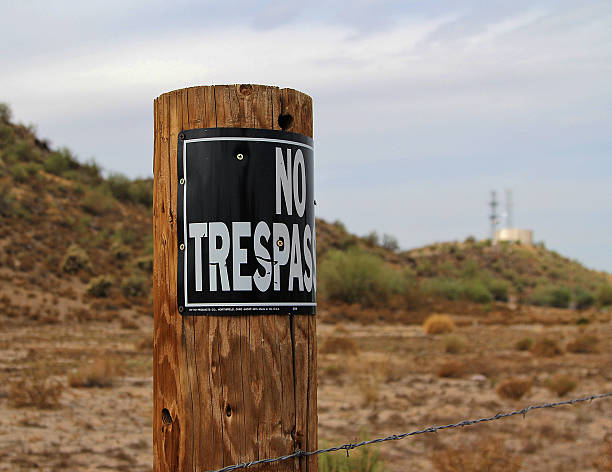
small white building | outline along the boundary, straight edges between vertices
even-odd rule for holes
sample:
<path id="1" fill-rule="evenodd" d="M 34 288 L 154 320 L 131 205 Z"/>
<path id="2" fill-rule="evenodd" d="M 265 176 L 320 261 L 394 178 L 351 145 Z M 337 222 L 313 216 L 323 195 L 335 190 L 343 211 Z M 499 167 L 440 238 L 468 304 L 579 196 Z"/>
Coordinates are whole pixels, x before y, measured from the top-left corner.
<path id="1" fill-rule="evenodd" d="M 526 229 L 510 228 L 503 228 L 496 231 L 493 243 L 496 244 L 501 241 L 517 242 L 523 245 L 533 245 L 533 230 Z"/>

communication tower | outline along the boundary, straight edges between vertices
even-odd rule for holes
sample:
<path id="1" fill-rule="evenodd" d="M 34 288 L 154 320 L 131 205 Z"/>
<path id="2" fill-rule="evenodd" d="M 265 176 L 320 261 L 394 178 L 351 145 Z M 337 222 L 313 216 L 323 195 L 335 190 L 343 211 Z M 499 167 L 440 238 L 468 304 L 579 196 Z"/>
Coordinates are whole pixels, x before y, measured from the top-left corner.
<path id="1" fill-rule="evenodd" d="M 491 199 L 489 203 L 490 209 L 491 207 L 491 212 L 489 218 L 491 226 L 491 241 L 495 238 L 497 227 L 499 221 L 498 217 L 497 212 L 498 203 L 496 193 L 495 191 L 491 191 Z"/>

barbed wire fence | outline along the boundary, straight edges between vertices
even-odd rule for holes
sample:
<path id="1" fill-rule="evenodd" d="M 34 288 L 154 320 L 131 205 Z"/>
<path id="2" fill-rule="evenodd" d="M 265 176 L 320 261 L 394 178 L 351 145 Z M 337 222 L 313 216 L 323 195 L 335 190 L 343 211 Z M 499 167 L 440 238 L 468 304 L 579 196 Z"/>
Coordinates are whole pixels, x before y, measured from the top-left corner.
<path id="1" fill-rule="evenodd" d="M 409 437 L 427 433 L 436 433 L 437 431 L 474 425 L 481 423 L 494 421 L 513 416 L 522 415 L 524 419 L 528 412 L 535 410 L 551 408 L 567 405 L 571 405 L 598 400 L 612 396 L 612 392 L 607 393 L 596 394 L 585 397 L 562 401 L 532 405 L 519 410 L 511 411 L 477 419 L 468 419 L 456 423 L 439 426 L 432 426 L 427 428 L 399 434 L 394 434 L 386 437 L 363 441 L 355 443 L 349 443 L 338 446 L 312 451 L 306 451 L 298 450 L 290 454 L 273 458 L 262 459 L 226 466 L 222 468 L 208 471 L 206 472 L 230 472 L 236 470 L 249 468 L 257 465 L 274 463 L 283 461 L 298 457 L 306 457 L 338 451 L 345 450 L 348 456 L 350 450 L 365 446 L 390 441 L 402 440 Z"/>

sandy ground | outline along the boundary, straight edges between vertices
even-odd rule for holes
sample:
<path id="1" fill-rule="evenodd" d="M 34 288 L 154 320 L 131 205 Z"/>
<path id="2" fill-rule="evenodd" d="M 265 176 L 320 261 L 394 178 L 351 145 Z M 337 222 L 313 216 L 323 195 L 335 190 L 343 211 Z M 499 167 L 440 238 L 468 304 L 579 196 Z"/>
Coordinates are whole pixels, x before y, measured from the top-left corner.
<path id="1" fill-rule="evenodd" d="M 449 335 L 426 335 L 419 325 L 372 325 L 319 323 L 319 434 L 322 446 L 414 430 L 521 408 L 526 405 L 612 391 L 612 326 L 609 319 L 584 325 L 560 324 L 481 325 L 476 322 L 462 322 L 452 335 L 459 338 L 459 353 L 446 353 Z M 90 470 L 145 471 L 152 470 L 152 352 L 140 343 L 152 330 L 152 319 L 141 315 L 130 329 L 120 322 L 92 322 L 67 326 L 60 324 L 22 326 L 4 321 L 0 328 L 0 471 L 40 470 L 45 471 L 86 471 Z M 473 451 L 499 437 L 496 454 L 519 458 L 522 471 L 595 471 L 607 442 L 612 439 L 612 399 L 577 406 L 538 411 L 492 423 L 419 436 L 377 447 L 389 470 L 435 470 L 431 459 L 451 447 Z M 57 408 L 13 407 L 11 385 L 35 367 L 63 386 Z M 69 388 L 67 377 L 76 370 L 111 351 L 122 367 L 111 388 Z M 551 337 L 563 348 L 581 332 L 597 336 L 597 353 L 584 354 L 564 353 L 551 357 L 543 357 L 515 349 L 517 339 Z M 495 388 L 504 380 L 515 377 L 528 378 L 534 385 L 519 401 L 500 397 Z M 560 373 L 573 377 L 577 387 L 561 397 L 546 387 L 551 377 Z M 459 370 L 457 379 L 438 376 L 439 365 L 454 360 Z"/>

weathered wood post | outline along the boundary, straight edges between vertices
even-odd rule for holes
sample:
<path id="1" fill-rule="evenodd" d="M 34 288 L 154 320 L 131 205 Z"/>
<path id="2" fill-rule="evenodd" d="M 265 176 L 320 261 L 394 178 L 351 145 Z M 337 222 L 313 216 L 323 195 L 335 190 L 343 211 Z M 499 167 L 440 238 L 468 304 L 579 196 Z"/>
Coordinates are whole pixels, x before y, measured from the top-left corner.
<path id="1" fill-rule="evenodd" d="M 298 449 L 313 450 L 317 445 L 316 325 L 314 316 L 287 304 L 277 303 L 281 311 L 262 314 L 246 311 L 266 304 L 255 304 L 240 311 L 227 302 L 228 311 L 210 311 L 206 308 L 188 308 L 187 297 L 199 296 L 208 289 L 210 276 L 210 289 L 219 282 L 219 293 L 245 302 L 245 295 L 234 291 L 236 281 L 250 285 L 256 270 L 265 293 L 276 295 L 276 264 L 281 285 L 291 278 L 296 290 L 309 282 L 314 286 L 310 294 L 303 289 L 304 300 L 313 295 L 317 285 L 314 270 L 314 226 L 310 241 L 300 228 L 300 239 L 297 243 L 289 232 L 270 235 L 270 230 L 258 233 L 259 244 L 243 232 L 235 239 L 232 223 L 226 222 L 232 236 L 228 241 L 239 248 L 229 249 L 227 264 L 214 260 L 224 248 L 223 230 L 213 235 L 213 223 L 187 223 L 190 210 L 180 205 L 190 201 L 191 181 L 181 154 L 193 152 L 183 142 L 209 143 L 201 136 L 217 136 L 217 148 L 202 148 L 205 161 L 208 150 L 235 152 L 228 158 L 213 157 L 207 184 L 221 185 L 214 194 L 248 188 L 251 193 L 227 204 L 232 218 L 242 212 L 256 196 L 257 186 L 251 187 L 246 166 L 256 167 L 247 154 L 258 138 L 246 143 L 254 135 L 277 136 L 273 132 L 244 133 L 237 155 L 224 128 L 244 128 L 284 131 L 297 134 L 289 149 L 279 151 L 287 166 L 286 183 L 291 179 L 291 150 L 294 157 L 294 199 L 298 208 L 307 188 L 300 176 L 313 160 L 306 156 L 309 140 L 312 136 L 312 102 L 310 97 L 295 90 L 268 86 L 243 84 L 186 88 L 163 94 L 154 101 L 154 206 L 153 210 L 154 250 L 154 471 L 205 471 L 241 462 L 288 454 Z M 275 464 L 258 466 L 257 471 L 317 471 L 316 457 L 292 459 Z M 282 266 L 282 251 L 303 243 L 301 257 L 309 243 L 313 257 L 304 264 L 302 274 L 294 272 L 293 259 Z M 235 171 L 222 167 L 231 161 L 240 177 L 227 183 L 227 174 Z M 283 186 L 276 202 L 279 221 L 278 198 L 286 205 L 290 202 Z M 185 251 L 200 257 L 194 268 Z M 193 282 L 191 272 L 200 270 L 199 281 Z M 178 264 L 185 270 L 186 280 L 182 280 Z M 306 158 L 297 164 L 301 148 Z M 310 274 L 306 268 L 308 261 L 312 263 Z M 311 206 L 314 196 L 306 195 Z M 218 130 L 194 131 L 211 127 Z M 184 296 L 177 284 L 185 287 Z M 266 192 L 275 192 L 266 185 Z M 292 211 L 283 206 L 283 213 Z M 205 238 L 208 228 L 210 242 Z"/>

